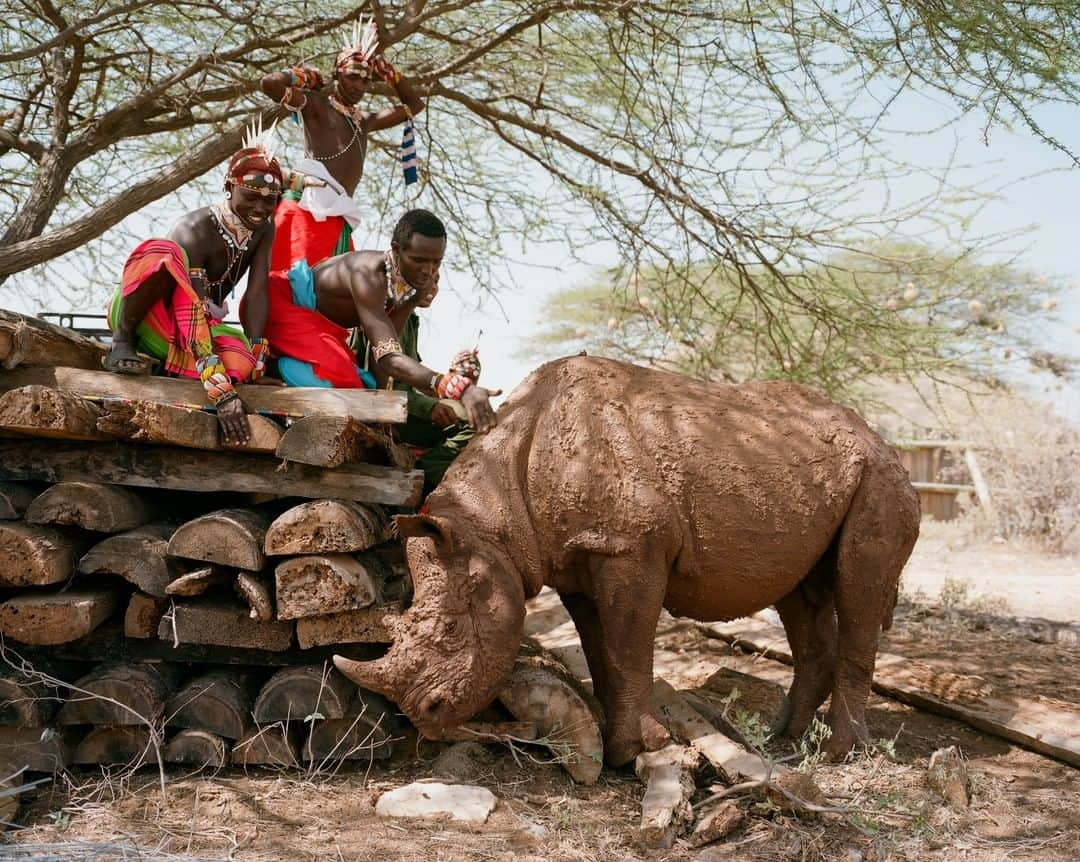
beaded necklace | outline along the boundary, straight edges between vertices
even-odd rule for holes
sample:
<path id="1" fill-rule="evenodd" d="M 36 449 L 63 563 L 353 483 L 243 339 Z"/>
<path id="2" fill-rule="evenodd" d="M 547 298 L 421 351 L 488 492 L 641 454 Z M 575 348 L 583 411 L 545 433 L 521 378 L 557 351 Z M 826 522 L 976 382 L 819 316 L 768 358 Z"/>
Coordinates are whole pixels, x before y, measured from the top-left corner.
<path id="1" fill-rule="evenodd" d="M 393 308 L 407 301 L 416 294 L 416 290 L 402 277 L 396 258 L 392 250 L 387 250 L 384 255 L 387 295 L 387 307 Z"/>
<path id="2" fill-rule="evenodd" d="M 334 110 L 344 117 L 352 131 L 352 136 L 345 146 L 336 153 L 325 156 L 319 156 L 309 151 L 308 155 L 317 161 L 324 162 L 332 160 L 344 154 L 361 139 L 361 129 L 364 123 L 363 113 L 353 106 L 349 106 L 343 103 L 335 96 L 331 94 L 329 101 Z"/>
<path id="3" fill-rule="evenodd" d="M 221 277 L 215 280 L 207 280 L 207 287 L 214 289 L 219 288 L 228 280 L 231 286 L 239 279 L 243 254 L 247 249 L 253 233 L 230 208 L 226 200 L 213 205 L 210 209 L 213 222 L 226 247 L 227 261 L 225 269 Z"/>

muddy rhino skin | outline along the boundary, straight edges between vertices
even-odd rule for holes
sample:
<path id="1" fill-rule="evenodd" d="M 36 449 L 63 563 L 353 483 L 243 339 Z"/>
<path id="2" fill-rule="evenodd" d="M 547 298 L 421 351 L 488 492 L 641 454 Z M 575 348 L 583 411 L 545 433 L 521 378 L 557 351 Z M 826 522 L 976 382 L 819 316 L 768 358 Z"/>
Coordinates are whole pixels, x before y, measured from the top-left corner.
<path id="1" fill-rule="evenodd" d="M 492 699 L 511 671 L 522 633 L 525 601 L 547 584 L 557 591 L 579 630 L 597 694 L 606 712 L 605 757 L 613 766 L 628 762 L 640 750 L 642 721 L 648 721 L 655 628 L 662 606 L 677 616 L 709 621 L 737 619 L 774 604 L 782 618 L 795 662 L 785 731 L 800 735 L 831 693 L 829 753 L 841 756 L 866 732 L 864 715 L 880 631 L 890 625 L 900 572 L 918 536 L 919 500 L 896 456 L 859 416 L 807 387 L 781 382 L 739 385 L 708 384 L 603 358 L 575 357 L 550 362 L 531 374 L 499 410 L 497 429 L 472 441 L 428 500 L 427 514 L 398 518 L 415 587 L 414 604 L 395 626 L 393 644 L 384 658 L 362 663 L 334 657 L 338 667 L 354 681 L 394 699 L 423 733 L 434 738 L 472 716 Z"/>

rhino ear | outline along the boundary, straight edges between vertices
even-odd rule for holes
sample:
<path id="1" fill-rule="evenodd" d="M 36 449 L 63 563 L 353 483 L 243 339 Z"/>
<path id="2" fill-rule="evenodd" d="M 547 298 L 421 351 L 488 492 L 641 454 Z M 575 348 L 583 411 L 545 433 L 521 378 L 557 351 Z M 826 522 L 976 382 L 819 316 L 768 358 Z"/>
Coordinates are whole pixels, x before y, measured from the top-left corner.
<path id="1" fill-rule="evenodd" d="M 416 537 L 432 538 L 439 545 L 445 544 L 448 548 L 452 541 L 452 533 L 449 523 L 445 518 L 424 514 L 415 515 L 399 515 L 394 517 L 394 525 L 399 536 L 403 538 Z"/>

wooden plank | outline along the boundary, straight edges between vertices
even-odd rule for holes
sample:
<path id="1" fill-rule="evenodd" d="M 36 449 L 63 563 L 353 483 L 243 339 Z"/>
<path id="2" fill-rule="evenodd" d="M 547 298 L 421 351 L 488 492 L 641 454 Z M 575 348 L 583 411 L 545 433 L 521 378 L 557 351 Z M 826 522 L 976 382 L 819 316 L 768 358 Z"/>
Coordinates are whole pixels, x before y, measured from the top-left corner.
<path id="1" fill-rule="evenodd" d="M 265 563 L 263 548 L 267 528 L 272 520 L 265 513 L 250 509 L 232 508 L 214 511 L 187 522 L 175 531 L 169 543 L 169 555 L 252 571 L 260 571 Z"/>
<path id="2" fill-rule="evenodd" d="M 976 445 L 971 441 L 965 440 L 942 440 L 920 439 L 907 439 L 901 440 L 889 441 L 889 445 L 898 449 L 964 449 L 972 447 Z"/>
<path id="3" fill-rule="evenodd" d="M 107 348 L 99 342 L 35 317 L 7 310 L 0 309 L 0 364 L 6 371 L 21 365 L 61 365 L 85 369 L 99 370 Z"/>
<path id="4" fill-rule="evenodd" d="M 0 395 L 0 429 L 28 436 L 85 441 L 109 440 L 109 436 L 96 426 L 101 413 L 100 407 L 75 394 L 57 391 L 44 386 L 26 386 L 7 391 Z"/>
<path id="5" fill-rule="evenodd" d="M 104 725 L 113 726 L 138 725 L 157 720 L 163 715 L 166 701 L 179 682 L 180 672 L 176 664 L 152 663 L 105 662 L 97 666 L 76 681 L 66 703 L 61 708 L 57 720 L 60 725 Z"/>
<path id="6" fill-rule="evenodd" d="M 288 559 L 276 565 L 275 572 L 277 617 L 281 619 L 295 619 L 366 608 L 378 601 L 380 586 L 385 574 L 385 568 L 375 555 L 368 555 L 362 560 L 343 554 L 302 556 Z"/>
<path id="7" fill-rule="evenodd" d="M 364 609 L 317 616 L 304 617 L 296 621 L 297 638 L 299 646 L 303 649 L 332 644 L 365 643 L 390 643 L 392 639 L 392 624 L 402 614 L 402 603 L 396 602 Z"/>
<path id="8" fill-rule="evenodd" d="M 157 523 L 142 526 L 134 530 L 109 537 L 94 545 L 78 562 L 78 573 L 86 575 L 113 575 L 121 577 L 149 596 L 160 599 L 165 597 L 168 585 L 183 574 L 177 561 L 168 556 L 168 541 L 175 529 L 174 525 L 166 523 Z"/>
<path id="9" fill-rule="evenodd" d="M 695 790 L 694 771 L 701 757 L 701 753 L 692 747 L 671 744 L 658 751 L 640 753 L 635 760 L 635 773 L 647 784 L 641 803 L 642 812 L 637 836 L 644 847 L 670 849 L 678 833 L 686 830 L 693 817 L 690 799 Z"/>
<path id="10" fill-rule="evenodd" d="M 282 427 L 269 418 L 253 414 L 247 417 L 251 437 L 246 444 L 224 444 L 216 415 L 203 410 L 151 401 L 133 401 L 107 398 L 101 405 L 102 412 L 96 423 L 97 429 L 106 435 L 137 442 L 214 451 L 224 449 L 257 453 L 274 453 L 283 432 Z"/>
<path id="11" fill-rule="evenodd" d="M 314 647 L 306 650 L 297 648 L 275 651 L 249 647 L 223 646 L 212 644 L 174 644 L 170 636 L 167 642 L 156 637 L 145 640 L 124 637 L 121 619 L 110 619 L 83 638 L 69 643 L 45 647 L 25 646 L 18 650 L 19 654 L 40 668 L 53 659 L 74 662 L 100 661 L 169 662 L 237 667 L 242 666 L 258 666 L 270 668 L 330 661 L 335 654 L 361 661 L 376 658 L 385 648 L 365 643 L 347 643 Z"/>
<path id="12" fill-rule="evenodd" d="M 357 691 L 356 686 L 331 666 L 326 668 L 320 665 L 285 668 L 275 673 L 262 687 L 254 703 L 253 714 L 256 723 L 267 724 L 277 721 L 308 720 L 309 716 L 318 714 L 327 719 L 337 719 L 345 716 Z"/>
<path id="13" fill-rule="evenodd" d="M 27 593 L 18 595 L 0 604 L 0 631 L 6 636 L 25 644 L 40 645 L 51 645 L 69 642 L 83 637 L 109 617 L 119 604 L 120 598 L 118 591 L 107 589 L 92 590 L 81 589 L 57 593 Z"/>
<path id="14" fill-rule="evenodd" d="M 964 453 L 964 459 L 973 483 L 976 494 L 980 504 L 987 516 L 992 518 L 994 513 L 992 500 L 988 486 L 984 479 L 974 448 L 965 448 Z"/>
<path id="15" fill-rule="evenodd" d="M 214 565 L 200 567 L 179 576 L 165 587 L 165 592 L 168 596 L 189 598 L 199 596 L 216 586 L 220 586 L 232 582 L 235 573 L 220 568 Z"/>
<path id="16" fill-rule="evenodd" d="M 320 414 L 350 417 L 361 422 L 401 424 L 407 419 L 405 392 L 392 390 L 346 389 L 268 386 L 242 383 L 236 390 L 250 409 L 272 415 L 297 416 Z M 156 401 L 172 404 L 205 405 L 206 397 L 202 384 L 196 380 L 150 376 L 132 376 L 60 366 L 48 367 L 22 367 L 0 375 L 0 392 L 26 385 L 43 385 L 85 397 Z"/>
<path id="17" fill-rule="evenodd" d="M 1063 761 L 1073 766 L 1080 766 L 1080 710 L 1075 705 L 1046 698 L 1027 699 L 1000 692 L 980 678 L 953 674 L 896 654 L 878 653 L 872 686 L 874 691 L 924 710 L 962 721 L 979 730 L 1006 739 L 1031 750 Z M 783 628 L 758 620 L 740 620 L 735 623 L 702 625 L 706 631 L 745 649 L 755 651 L 788 664 L 793 664 Z"/>
<path id="18" fill-rule="evenodd" d="M 86 542 L 82 539 L 52 527 L 31 525 L 16 521 L 0 522 L 0 586 L 37 586 L 53 584 L 67 580 L 75 570 L 75 564 L 85 547 Z"/>
<path id="19" fill-rule="evenodd" d="M 422 471 L 405 472 L 391 467 L 352 463 L 332 470 L 293 463 L 286 471 L 276 472 L 276 462 L 265 456 L 235 452 L 207 452 L 171 447 L 137 447 L 119 443 L 77 444 L 12 438 L 0 440 L 0 480 L 99 481 L 129 486 L 212 492 L 232 491 L 312 498 L 338 498 L 411 507 L 419 502 L 423 481 Z"/>
<path id="20" fill-rule="evenodd" d="M 911 484 L 914 489 L 921 492 L 948 494 L 970 493 L 976 490 L 975 485 L 946 483 L 913 481 Z"/>
<path id="21" fill-rule="evenodd" d="M 158 633 L 161 640 L 186 644 L 208 644 L 259 649 L 273 652 L 287 650 L 292 643 L 294 623 L 282 621 L 261 622 L 250 619 L 248 607 L 230 602 L 175 602 L 171 611 L 162 618 Z"/>
<path id="22" fill-rule="evenodd" d="M 136 491 L 130 488 L 95 482 L 74 481 L 55 484 L 36 498 L 26 511 L 25 520 L 32 524 L 49 524 L 78 527 L 89 531 L 114 534 L 133 530 L 153 520 L 157 514 L 156 507 L 146 500 Z"/>
<path id="23" fill-rule="evenodd" d="M 671 685 L 661 678 L 657 678 L 653 684 L 652 702 L 661 720 L 675 739 L 696 749 L 733 784 L 743 780 L 764 781 L 768 776 L 768 768 L 762 758 L 725 736 L 688 704 Z M 778 775 L 787 770 L 778 764 L 773 770 L 773 775 Z"/>
<path id="24" fill-rule="evenodd" d="M 300 504 L 289 509 L 275 519 L 267 530 L 264 546 L 267 555 L 294 555 L 340 553 L 353 553 L 366 550 L 388 538 L 389 524 L 384 510 L 380 507 L 339 500 L 317 500 Z"/>

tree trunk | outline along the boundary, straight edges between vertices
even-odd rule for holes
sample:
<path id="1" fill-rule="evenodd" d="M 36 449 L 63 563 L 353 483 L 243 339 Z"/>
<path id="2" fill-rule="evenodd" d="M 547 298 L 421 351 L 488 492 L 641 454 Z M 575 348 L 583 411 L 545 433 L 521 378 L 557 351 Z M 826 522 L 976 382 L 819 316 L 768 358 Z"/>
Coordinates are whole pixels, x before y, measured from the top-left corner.
<path id="1" fill-rule="evenodd" d="M 169 726 L 209 732 L 228 739 L 239 739 L 250 730 L 252 707 L 257 686 L 251 674 L 241 670 L 223 669 L 207 672 L 184 684 L 171 698 L 166 709 Z"/>
<path id="2" fill-rule="evenodd" d="M 305 556 L 289 559 L 278 564 L 275 570 L 277 613 L 279 619 L 292 619 L 367 608 L 378 600 L 384 573 L 382 563 L 371 554 L 362 561 L 346 555 Z"/>
<path id="3" fill-rule="evenodd" d="M 180 731 L 166 744 L 161 757 L 167 763 L 181 764 L 198 769 L 220 769 L 229 763 L 229 750 L 223 738 L 207 731 L 189 729 Z"/>
<path id="4" fill-rule="evenodd" d="M 165 703 L 178 685 L 181 673 L 177 665 L 162 663 L 130 663 L 106 662 L 96 667 L 73 684 L 81 691 L 72 691 L 57 717 L 60 725 L 88 724 L 114 726 L 137 725 L 156 720 L 164 714 Z"/>
<path id="5" fill-rule="evenodd" d="M 72 526 L 95 532 L 113 534 L 133 530 L 150 522 L 158 512 L 134 489 L 94 482 L 62 482 L 52 486 L 34 500 L 26 512 L 25 519 L 28 523 Z"/>
<path id="6" fill-rule="evenodd" d="M 102 359 L 106 352 L 106 347 L 99 342 L 35 317 L 0 309 L 0 364 L 6 371 L 21 365 L 59 365 L 100 371 Z"/>
<path id="7" fill-rule="evenodd" d="M 134 530 L 107 538 L 93 546 L 78 562 L 78 572 L 85 575 L 108 574 L 120 576 L 146 594 L 159 599 L 165 598 L 168 585 L 182 575 L 178 562 L 168 556 L 168 542 L 175 530 L 175 526 L 163 523 L 144 525 Z"/>
<path id="8" fill-rule="evenodd" d="M 256 572 L 265 566 L 263 546 L 270 517 L 261 512 L 245 509 L 223 509 L 202 516 L 186 523 L 176 530 L 169 543 L 169 555 Z"/>
<path id="9" fill-rule="evenodd" d="M 111 439 L 96 426 L 101 412 L 100 408 L 77 395 L 36 385 L 32 385 L 6 391 L 0 398 L 0 429 L 31 436 L 84 441 L 99 441 Z"/>
<path id="10" fill-rule="evenodd" d="M 48 526 L 36 526 L 14 521 L 0 522 L 0 586 L 39 586 L 57 583 L 67 580 L 74 572 L 76 563 L 86 544 L 84 540 Z"/>
<path id="11" fill-rule="evenodd" d="M 353 553 L 366 550 L 388 538 L 388 522 L 384 511 L 379 507 L 339 500 L 318 500 L 300 504 L 288 510 L 274 520 L 267 531 L 264 546 L 267 555 L 295 555 L 341 553 Z"/>
<path id="12" fill-rule="evenodd" d="M 356 687 L 331 666 L 313 665 L 281 669 L 262 686 L 254 705 L 253 714 L 256 723 L 263 724 L 279 721 L 306 720 L 310 716 L 318 714 L 327 719 L 344 717 L 356 693 Z"/>

